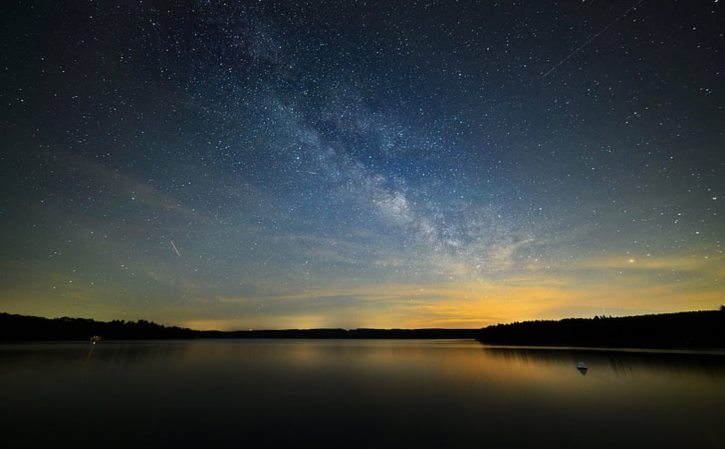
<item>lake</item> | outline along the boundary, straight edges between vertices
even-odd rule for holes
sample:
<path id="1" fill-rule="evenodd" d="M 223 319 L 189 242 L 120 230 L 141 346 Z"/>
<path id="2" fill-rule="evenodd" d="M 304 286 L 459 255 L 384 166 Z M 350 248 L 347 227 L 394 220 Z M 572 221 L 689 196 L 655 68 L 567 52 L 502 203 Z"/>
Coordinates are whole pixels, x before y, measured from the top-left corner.
<path id="1" fill-rule="evenodd" d="M 20 344 L 0 346 L 0 443 L 4 447 L 309 447 L 413 447 L 417 448 L 472 447 L 590 447 L 725 448 L 725 354 L 486 347 L 475 341 L 423 340 L 198 340 L 180 341 Z M 589 367 L 584 375 L 575 366 L 580 361 Z"/>

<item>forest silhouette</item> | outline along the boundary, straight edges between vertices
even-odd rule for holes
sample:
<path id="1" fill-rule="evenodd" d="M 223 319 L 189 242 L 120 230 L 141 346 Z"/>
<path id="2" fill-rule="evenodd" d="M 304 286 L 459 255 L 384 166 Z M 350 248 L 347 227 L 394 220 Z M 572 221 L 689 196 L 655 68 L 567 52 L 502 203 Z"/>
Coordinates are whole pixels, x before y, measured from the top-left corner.
<path id="1" fill-rule="evenodd" d="M 480 330 L 476 338 L 483 343 L 501 345 L 564 346 L 599 347 L 668 348 L 725 348 L 725 306 L 716 311 L 699 311 L 620 317 L 569 318 L 557 321 L 530 321 L 490 326 Z"/>

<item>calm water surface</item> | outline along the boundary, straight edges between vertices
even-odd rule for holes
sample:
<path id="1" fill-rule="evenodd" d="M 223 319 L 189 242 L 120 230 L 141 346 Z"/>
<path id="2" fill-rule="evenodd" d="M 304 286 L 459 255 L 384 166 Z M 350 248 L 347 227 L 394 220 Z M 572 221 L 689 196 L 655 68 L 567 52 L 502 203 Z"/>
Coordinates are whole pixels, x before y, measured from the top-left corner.
<path id="1" fill-rule="evenodd" d="M 191 447 L 282 447 L 466 447 L 702 447 L 725 448 L 725 355 L 678 353 L 484 347 L 473 341 L 293 340 L 123 342 L 0 345 L 0 441 L 3 447 Z M 578 361 L 586 362 L 590 370 L 584 376 L 575 368 Z"/>

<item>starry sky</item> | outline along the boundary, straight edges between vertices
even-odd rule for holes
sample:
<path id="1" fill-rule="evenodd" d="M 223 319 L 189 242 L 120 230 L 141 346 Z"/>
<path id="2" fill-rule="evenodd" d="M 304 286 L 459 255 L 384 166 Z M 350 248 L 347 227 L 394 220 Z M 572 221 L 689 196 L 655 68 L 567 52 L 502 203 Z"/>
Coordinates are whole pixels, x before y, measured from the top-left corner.
<path id="1" fill-rule="evenodd" d="M 434 1 L 24 1 L 3 1 L 0 34 L 0 311 L 47 316 L 76 316 L 100 319 L 142 319 L 203 329 L 355 327 L 478 327 L 499 322 L 576 316 L 619 315 L 714 308 L 725 302 L 725 4 L 718 0 Z"/>

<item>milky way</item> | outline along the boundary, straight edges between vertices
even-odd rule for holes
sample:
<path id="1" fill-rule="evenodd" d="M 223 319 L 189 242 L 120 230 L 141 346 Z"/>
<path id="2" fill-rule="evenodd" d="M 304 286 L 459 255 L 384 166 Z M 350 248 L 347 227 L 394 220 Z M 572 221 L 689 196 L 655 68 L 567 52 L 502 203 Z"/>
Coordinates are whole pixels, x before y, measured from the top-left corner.
<path id="1" fill-rule="evenodd" d="M 423 2 L 20 2 L 4 3 L 0 49 L 2 160 L 0 219 L 0 310 L 48 316 L 72 315 L 106 319 L 146 319 L 201 328 L 374 327 L 471 327 L 521 319 L 642 313 L 717 307 L 725 296 L 725 258 L 722 253 L 725 176 L 724 11 L 718 1 Z"/>

